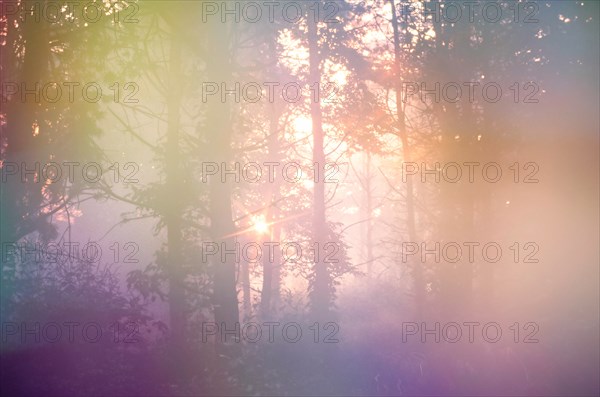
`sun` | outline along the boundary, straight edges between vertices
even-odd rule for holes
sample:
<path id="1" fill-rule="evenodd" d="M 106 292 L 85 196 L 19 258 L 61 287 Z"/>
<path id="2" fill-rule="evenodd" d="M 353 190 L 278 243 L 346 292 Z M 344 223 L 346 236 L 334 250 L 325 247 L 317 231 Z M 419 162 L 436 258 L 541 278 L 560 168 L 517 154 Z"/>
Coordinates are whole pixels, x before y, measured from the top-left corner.
<path id="1" fill-rule="evenodd" d="M 303 115 L 300 115 L 293 120 L 293 125 L 294 131 L 298 136 L 302 137 L 312 131 L 312 122 L 311 118 Z"/>
<path id="2" fill-rule="evenodd" d="M 259 216 L 257 216 L 253 217 L 253 227 L 255 231 L 256 232 L 260 234 L 267 234 L 269 230 L 269 225 L 266 221 L 263 214 Z"/>

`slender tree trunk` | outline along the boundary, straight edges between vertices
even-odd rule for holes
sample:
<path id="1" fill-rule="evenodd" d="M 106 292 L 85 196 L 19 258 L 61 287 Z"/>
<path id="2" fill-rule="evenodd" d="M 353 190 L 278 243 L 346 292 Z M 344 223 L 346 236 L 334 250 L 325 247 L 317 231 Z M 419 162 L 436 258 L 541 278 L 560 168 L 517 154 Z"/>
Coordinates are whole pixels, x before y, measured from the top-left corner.
<path id="1" fill-rule="evenodd" d="M 261 294 L 261 311 L 262 317 L 266 319 L 270 317 L 271 311 L 271 303 L 273 284 L 273 262 L 267 250 L 265 250 L 266 252 L 263 251 L 262 261 L 263 269 L 263 282 Z"/>
<path id="2" fill-rule="evenodd" d="M 243 295 L 243 320 L 247 321 L 251 318 L 252 312 L 252 297 L 250 285 L 250 267 L 251 263 L 245 260 L 241 267 L 241 279 Z"/>
<path id="3" fill-rule="evenodd" d="M 366 225 L 366 242 L 368 275 L 372 274 L 373 262 L 373 223 L 372 219 L 373 213 L 373 190 L 371 178 L 372 178 L 371 172 L 372 168 L 372 158 L 371 154 L 367 152 L 366 157 L 366 177 L 365 181 L 366 195 L 367 220 Z"/>
<path id="4" fill-rule="evenodd" d="M 280 280 L 280 261 L 281 257 L 279 249 L 273 249 L 273 256 L 269 255 L 269 251 L 263 252 L 262 262 L 263 266 L 263 284 L 261 298 L 261 309 L 263 318 L 269 318 L 272 313 L 273 304 L 276 304 L 279 298 Z M 279 217 L 278 202 L 280 198 L 280 181 L 277 177 L 273 183 L 269 184 L 268 194 L 266 196 L 268 204 L 275 203 L 266 210 L 265 219 L 269 225 L 269 242 L 279 242 L 281 231 L 280 225 L 277 221 Z M 269 134 L 267 147 L 270 161 L 278 162 L 280 159 L 280 154 L 281 150 L 279 142 L 279 119 L 281 115 L 281 111 L 278 103 L 275 100 L 269 107 Z M 274 43 L 271 43 L 271 51 L 275 52 Z"/>
<path id="5" fill-rule="evenodd" d="M 314 182 L 314 192 L 313 203 L 314 207 L 313 218 L 313 239 L 322 252 L 325 243 L 327 232 L 325 205 L 325 188 L 323 174 L 326 160 L 324 150 L 324 134 L 322 124 L 322 111 L 319 98 L 311 98 L 310 109 L 312 122 L 313 142 L 313 165 L 320 178 Z M 323 259 L 323 255 L 318 255 L 315 261 L 315 276 L 311 302 L 313 311 L 317 318 L 326 317 L 329 311 L 331 303 L 331 293 L 329 285 L 329 271 Z M 309 81 L 312 86 L 321 87 L 320 62 L 318 39 L 318 23 L 312 18 L 307 18 L 308 32 L 309 54 Z"/>
<path id="6" fill-rule="evenodd" d="M 397 17 L 395 1 L 390 0 L 392 12 L 392 23 L 394 38 L 395 87 L 396 113 L 397 118 L 399 135 L 402 143 L 403 157 L 403 162 L 411 162 L 411 152 L 406 125 L 405 114 L 403 107 L 402 92 L 401 67 L 401 41 L 398 21 Z M 409 241 L 413 242 L 417 242 L 414 200 L 414 188 L 412 178 L 408 178 L 406 184 L 406 203 L 407 217 L 406 221 Z M 413 272 L 415 296 L 417 313 L 423 313 L 425 300 L 425 289 L 423 275 L 423 265 L 417 261 L 413 261 L 413 263 L 408 265 L 412 267 Z"/>
<path id="7" fill-rule="evenodd" d="M 272 263 L 273 271 L 271 285 L 270 312 L 272 313 L 277 310 L 280 301 L 281 287 L 281 272 L 283 264 L 282 265 L 281 250 L 275 249 Z M 273 242 L 280 242 L 281 238 L 281 225 L 277 222 L 273 227 Z M 276 210 L 276 214 L 280 213 Z M 278 217 L 274 219 L 280 219 Z"/>
<path id="8" fill-rule="evenodd" d="M 264 249 L 262 258 L 263 272 L 263 283 L 261 297 L 261 312 L 263 319 L 268 319 L 272 318 L 274 306 L 279 302 L 281 271 L 281 260 L 280 247 L 275 247 L 272 252 L 268 249 Z M 266 218 L 270 225 L 270 231 L 268 241 L 279 243 L 281 229 L 279 225 L 273 223 L 277 219 L 273 214 Z"/>
<path id="9" fill-rule="evenodd" d="M 234 251 L 236 246 L 235 229 L 232 214 L 232 208 L 230 178 L 222 180 L 219 175 L 214 175 L 209 182 L 209 193 L 211 228 L 212 241 L 219 245 L 219 255 L 213 256 L 214 282 L 213 300 L 215 321 L 223 331 L 232 331 L 239 327 L 239 312 L 236 285 L 236 271 L 239 261 L 234 253 L 224 254 L 224 249 Z M 209 134 L 208 144 L 212 155 L 208 160 L 220 164 L 224 163 L 231 167 L 232 154 L 231 149 L 232 121 L 230 98 L 222 102 L 219 95 L 208 98 L 206 117 Z M 228 87 L 233 87 L 233 77 L 230 57 L 232 52 L 232 34 L 230 24 L 218 22 L 210 23 L 209 55 L 207 62 L 207 69 L 209 81 L 226 83 Z M 233 341 L 233 336 L 227 336 L 226 342 Z"/>

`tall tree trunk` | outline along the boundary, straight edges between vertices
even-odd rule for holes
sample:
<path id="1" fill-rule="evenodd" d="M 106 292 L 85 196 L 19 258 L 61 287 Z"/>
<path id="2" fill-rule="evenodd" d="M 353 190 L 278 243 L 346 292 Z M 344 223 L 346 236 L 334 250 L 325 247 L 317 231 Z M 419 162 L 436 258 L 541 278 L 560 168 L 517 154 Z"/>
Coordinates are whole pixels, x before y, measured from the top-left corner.
<path id="1" fill-rule="evenodd" d="M 322 111 L 319 97 L 311 98 L 310 109 L 312 122 L 313 144 L 313 165 L 320 178 L 314 182 L 314 192 L 313 203 L 314 207 L 313 218 L 313 238 L 322 254 L 327 234 L 327 229 L 325 205 L 325 188 L 323 174 L 326 160 L 324 150 L 324 135 L 322 123 Z M 315 255 L 315 275 L 311 301 L 312 310 L 317 319 L 326 318 L 331 304 L 331 293 L 329 284 L 329 271 L 322 255 Z M 308 32 L 309 54 L 309 81 L 312 87 L 321 87 L 320 62 L 318 39 L 318 25 L 314 18 L 307 18 Z"/>
<path id="2" fill-rule="evenodd" d="M 365 180 L 366 198 L 367 219 L 366 226 L 366 244 L 367 256 L 366 258 L 367 262 L 368 274 L 371 275 L 373 266 L 373 223 L 372 219 L 373 215 L 373 188 L 371 171 L 372 169 L 372 157 L 371 153 L 367 152 L 366 157 L 366 176 Z"/>
<path id="3" fill-rule="evenodd" d="M 397 17 L 395 1 L 390 0 L 392 15 L 392 19 L 394 50 L 396 112 L 398 131 L 402 143 L 403 159 L 404 162 L 411 162 L 411 152 L 406 125 L 405 114 L 403 107 L 402 92 L 401 63 L 401 42 L 399 25 Z M 409 240 L 412 242 L 417 242 L 414 200 L 414 187 L 412 178 L 408 178 L 406 184 L 406 203 L 407 217 L 406 222 Z M 409 265 L 412 269 L 414 281 L 414 289 L 417 313 L 422 314 L 424 309 L 425 297 L 425 291 L 422 266 L 424 265 L 414 260 Z"/>
<path id="4" fill-rule="evenodd" d="M 19 21 L 20 29 L 13 26 L 17 14 L 7 16 L 8 31 L 7 44 L 2 50 L 2 82 L 11 81 L 19 83 L 19 90 L 10 100 L 3 111 L 6 115 L 6 124 L 0 128 L 3 133 L 0 142 L 7 143 L 3 157 L 4 165 L 0 171 L 7 182 L 0 182 L 0 244 L 14 243 L 29 234 L 37 230 L 46 222 L 45 217 L 40 210 L 42 201 L 41 186 L 32 175 L 28 175 L 26 181 L 22 180 L 21 172 L 24 163 L 28 169 L 33 169 L 35 163 L 43 159 L 41 137 L 33 135 L 33 125 L 42 109 L 32 93 L 21 99 L 22 87 L 32 91 L 39 83 L 38 93 L 48 73 L 50 55 L 48 39 L 48 25 L 44 18 L 28 18 L 26 22 Z M 21 63 L 21 71 L 16 71 L 18 61 L 13 47 L 18 39 L 19 31 L 23 36 L 25 50 Z M 14 263 L 5 263 L 3 254 L 0 260 L 0 273 L 4 278 L 14 273 Z M 11 294 L 12 283 L 3 283 L 0 298 L 4 306 Z M 44 1 L 29 1 L 22 7 L 41 9 Z M 8 175 L 8 163 L 17 167 L 16 174 Z M 5 271 L 5 265 L 11 268 Z M 40 133 L 44 133 L 42 126 Z"/>
<path id="5" fill-rule="evenodd" d="M 231 177 L 221 180 L 220 175 L 216 175 L 210 178 L 209 189 L 211 232 L 213 240 L 219 247 L 219 255 L 213 256 L 214 282 L 213 300 L 215 321 L 222 330 L 233 331 L 239 324 L 239 312 L 236 285 L 236 271 L 238 262 L 235 254 L 220 255 L 223 249 L 234 250 L 236 242 L 235 233 L 235 227 L 232 216 L 232 207 L 230 182 Z M 232 120 L 231 107 L 229 103 L 230 97 L 223 103 L 219 94 L 208 99 L 206 116 L 209 134 L 208 143 L 212 157 L 208 160 L 220 164 L 224 163 L 231 167 L 232 154 L 231 150 Z M 207 69 L 209 81 L 226 83 L 228 87 L 234 87 L 231 61 L 232 45 L 232 33 L 230 24 L 218 22 L 210 23 L 209 56 L 207 60 Z M 227 341 L 233 341 L 233 336 L 227 336 Z"/>
<path id="6" fill-rule="evenodd" d="M 279 300 L 281 261 L 281 253 L 280 249 L 274 249 L 272 258 L 268 250 L 264 250 L 262 259 L 263 269 L 263 285 L 261 297 L 261 310 L 263 318 L 269 318 L 272 313 L 273 306 Z M 278 202 L 280 198 L 280 179 L 276 177 L 273 183 L 269 184 L 268 194 L 266 195 L 268 207 L 265 215 L 265 219 L 269 226 L 269 242 L 279 242 L 281 232 L 281 228 L 279 222 L 279 215 Z M 278 102 L 274 101 L 269 107 L 269 133 L 267 146 L 269 155 L 269 161 L 276 162 L 280 161 L 280 154 L 281 150 L 279 142 L 279 121 L 282 111 Z M 272 41 L 270 50 L 274 53 L 275 49 Z"/>

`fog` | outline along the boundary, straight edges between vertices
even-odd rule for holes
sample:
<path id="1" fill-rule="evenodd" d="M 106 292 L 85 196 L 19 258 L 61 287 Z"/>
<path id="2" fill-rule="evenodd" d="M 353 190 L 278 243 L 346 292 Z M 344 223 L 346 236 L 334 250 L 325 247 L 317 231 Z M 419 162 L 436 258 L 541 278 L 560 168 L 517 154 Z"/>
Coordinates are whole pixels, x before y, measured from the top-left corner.
<path id="1" fill-rule="evenodd" d="M 600 387 L 599 224 L 599 8 L 596 2 L 335 1 L 327 2 L 104 1 L 93 6 L 57 1 L 8 2 L 2 5 L 1 214 L 1 392 L 7 395 L 572 395 L 598 395 Z"/>

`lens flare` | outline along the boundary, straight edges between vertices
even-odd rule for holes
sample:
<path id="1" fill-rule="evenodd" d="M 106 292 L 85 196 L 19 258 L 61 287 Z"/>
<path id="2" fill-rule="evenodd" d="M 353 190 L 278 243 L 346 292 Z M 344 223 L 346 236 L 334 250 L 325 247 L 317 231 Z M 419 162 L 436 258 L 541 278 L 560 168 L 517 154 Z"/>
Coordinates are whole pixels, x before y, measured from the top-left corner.
<path id="1" fill-rule="evenodd" d="M 261 215 L 253 218 L 253 227 L 255 231 L 259 234 L 267 234 L 269 231 L 269 225 L 266 221 L 263 215 Z"/>

